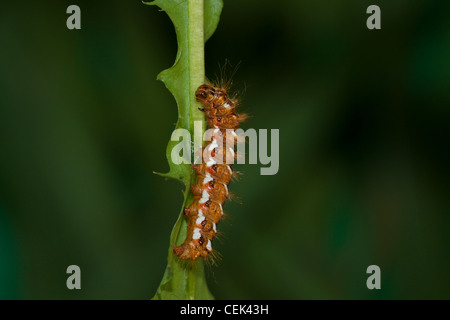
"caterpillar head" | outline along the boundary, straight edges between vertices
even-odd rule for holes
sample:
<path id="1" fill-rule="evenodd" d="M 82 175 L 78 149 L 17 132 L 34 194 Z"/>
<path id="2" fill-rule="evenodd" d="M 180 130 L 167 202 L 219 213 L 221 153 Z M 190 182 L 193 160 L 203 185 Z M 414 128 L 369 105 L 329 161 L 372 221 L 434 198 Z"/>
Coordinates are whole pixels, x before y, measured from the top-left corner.
<path id="1" fill-rule="evenodd" d="M 207 85 L 202 85 L 197 89 L 196 94 L 196 100 L 204 104 L 211 102 L 214 98 L 215 94 L 215 88 L 211 86 Z"/>
<path id="2" fill-rule="evenodd" d="M 201 85 L 196 92 L 196 99 L 204 105 L 208 105 L 208 104 L 212 103 L 211 108 L 217 108 L 226 104 L 229 100 L 228 95 L 226 90 L 222 88 L 219 88 L 208 85 Z"/>

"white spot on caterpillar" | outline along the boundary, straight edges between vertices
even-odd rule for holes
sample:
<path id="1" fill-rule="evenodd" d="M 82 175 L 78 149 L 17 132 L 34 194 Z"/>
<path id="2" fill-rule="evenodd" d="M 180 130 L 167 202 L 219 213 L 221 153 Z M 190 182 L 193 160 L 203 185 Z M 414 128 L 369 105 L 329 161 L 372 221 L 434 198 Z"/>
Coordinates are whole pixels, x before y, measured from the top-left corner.
<path id="1" fill-rule="evenodd" d="M 211 167 L 212 165 L 216 164 L 216 161 L 212 158 L 210 158 L 206 164 L 207 167 Z"/>
<path id="2" fill-rule="evenodd" d="M 196 220 L 196 224 L 199 225 L 205 220 L 205 217 L 203 216 L 199 216 Z"/>
<path id="3" fill-rule="evenodd" d="M 214 138 L 209 146 L 210 151 L 212 149 L 214 149 L 218 147 L 218 144 L 216 140 Z"/>
<path id="4" fill-rule="evenodd" d="M 213 223 L 213 229 L 216 233 L 217 232 L 216 225 L 217 224 Z"/>
<path id="5" fill-rule="evenodd" d="M 227 103 L 226 104 L 225 102 L 224 107 L 228 109 L 228 108 L 232 107 Z"/>
<path id="6" fill-rule="evenodd" d="M 210 196 L 206 190 L 204 190 L 202 194 L 202 198 L 199 201 L 199 203 L 204 203 L 208 201 Z"/>
<path id="7" fill-rule="evenodd" d="M 195 228 L 193 234 L 193 239 L 198 240 L 196 239 L 200 239 L 201 235 L 200 233 L 200 229 L 199 228 Z"/>
<path id="8" fill-rule="evenodd" d="M 212 241 L 208 240 L 206 248 L 208 251 L 212 251 L 212 247 L 211 242 Z"/>
<path id="9" fill-rule="evenodd" d="M 209 182 L 214 180 L 209 174 L 208 172 L 203 181 L 203 184 L 207 184 Z"/>
<path id="10" fill-rule="evenodd" d="M 200 208 L 198 211 L 198 216 L 200 217 L 204 217 L 203 214 L 202 210 Z"/>
<path id="11" fill-rule="evenodd" d="M 233 172 L 230 166 L 228 165 L 226 166 L 230 174 L 231 176 Z"/>

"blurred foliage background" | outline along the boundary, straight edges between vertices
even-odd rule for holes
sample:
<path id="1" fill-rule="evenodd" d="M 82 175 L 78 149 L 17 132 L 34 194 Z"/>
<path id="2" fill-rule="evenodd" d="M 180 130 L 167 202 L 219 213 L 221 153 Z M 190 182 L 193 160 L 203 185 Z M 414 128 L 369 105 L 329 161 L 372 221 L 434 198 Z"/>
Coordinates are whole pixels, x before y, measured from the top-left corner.
<path id="1" fill-rule="evenodd" d="M 226 0 L 219 27 L 206 46 L 207 74 L 213 79 L 226 59 L 240 66 L 234 78 L 234 88 L 242 92 L 243 110 L 252 116 L 243 128 L 280 129 L 280 171 L 274 176 L 259 176 L 259 165 L 235 165 L 245 176 L 229 187 L 242 201 L 225 205 L 228 217 L 219 227 L 224 236 L 214 245 L 223 256 L 218 267 L 208 268 L 209 287 L 217 299 L 385 299 L 450 298 L 449 136 L 450 78 L 450 2 L 443 0 L 351 1 L 310 0 L 275 2 L 267 0 Z M 155 75 L 173 64 L 177 48 L 174 28 L 165 13 L 137 1 L 76 1 L 4 2 L 0 15 L 0 299 L 147 299 L 153 296 L 165 269 L 170 231 L 182 206 L 182 185 L 151 173 L 168 169 L 164 151 L 177 118 L 175 101 Z M 81 6 L 82 30 L 66 29 L 66 7 L 72 3 Z M 368 31 L 366 8 L 373 3 L 381 6 L 382 30 Z M 366 289 L 367 267 L 373 263 L 381 267 L 382 290 Z M 66 289 L 66 268 L 73 263 L 81 267 L 81 290 Z"/>

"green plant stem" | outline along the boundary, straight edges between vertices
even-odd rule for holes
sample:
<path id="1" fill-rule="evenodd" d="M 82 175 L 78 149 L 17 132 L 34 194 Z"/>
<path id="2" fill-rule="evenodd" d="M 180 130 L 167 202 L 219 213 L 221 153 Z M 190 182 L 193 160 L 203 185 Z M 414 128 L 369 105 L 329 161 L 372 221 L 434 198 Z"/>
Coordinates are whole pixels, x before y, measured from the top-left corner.
<path id="1" fill-rule="evenodd" d="M 191 101 L 190 106 L 190 112 L 191 116 L 190 127 L 192 133 L 194 129 L 194 121 L 202 121 L 204 127 L 204 114 L 197 108 L 201 105 L 195 100 L 195 92 L 199 86 L 205 83 L 204 43 L 205 45 L 204 32 L 204 5 L 203 0 L 188 0 L 188 23 L 189 27 L 188 38 L 189 36 L 188 43 L 189 50 L 188 54 L 189 60 L 189 74 L 190 84 L 189 88 Z"/>
<path id="2" fill-rule="evenodd" d="M 178 42 L 184 44 L 178 51 L 176 62 L 173 67 L 161 73 L 158 78 L 163 81 L 176 98 L 179 109 L 179 116 L 177 128 L 184 128 L 189 130 L 193 137 L 195 121 L 201 121 L 203 132 L 205 128 L 204 114 L 197 108 L 201 105 L 195 100 L 195 92 L 199 86 L 205 83 L 204 50 L 205 37 L 204 32 L 204 0 L 185 0 L 180 2 L 187 7 L 187 21 L 184 21 L 188 32 L 182 32 L 176 24 L 173 15 L 171 18 L 174 22 L 177 33 Z M 181 165 L 177 169 L 169 159 L 171 170 L 162 176 L 175 178 L 183 181 L 186 188 L 184 194 L 184 205 L 171 233 L 167 267 L 160 285 L 153 299 L 213 299 L 206 282 L 203 261 L 200 259 L 194 263 L 187 263 L 180 261 L 174 256 L 173 249 L 174 245 L 180 245 L 186 237 L 187 221 L 184 217 L 184 207 L 193 200 L 190 191 L 190 184 L 195 183 L 196 175 L 189 165 Z M 170 14 L 177 14 L 168 10 L 173 10 L 174 1 L 165 1 L 161 0 L 151 3 L 159 6 Z M 185 80 L 189 83 L 187 93 L 179 89 L 185 86 Z M 174 144 L 169 143 L 167 152 L 169 156 Z M 182 69 L 183 65 L 188 66 L 187 70 Z"/>

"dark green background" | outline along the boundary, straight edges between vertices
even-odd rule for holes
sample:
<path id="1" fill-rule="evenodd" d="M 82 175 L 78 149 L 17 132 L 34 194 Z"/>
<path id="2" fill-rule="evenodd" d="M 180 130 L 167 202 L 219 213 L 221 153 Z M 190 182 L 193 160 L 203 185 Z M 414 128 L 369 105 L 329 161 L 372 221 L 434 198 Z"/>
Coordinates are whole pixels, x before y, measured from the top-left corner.
<path id="1" fill-rule="evenodd" d="M 206 46 L 206 72 L 212 79 L 226 60 L 240 67 L 234 78 L 234 87 L 242 92 L 243 110 L 252 116 L 243 128 L 280 129 L 280 170 L 276 176 L 260 176 L 259 165 L 236 165 L 245 176 L 229 187 L 243 202 L 226 203 L 227 220 L 220 223 L 222 239 L 213 243 L 222 255 L 222 262 L 207 270 L 211 292 L 219 299 L 373 299 L 450 298 L 450 220 L 449 213 L 450 1 L 424 1 L 350 1 L 300 0 L 296 1 L 226 0 L 219 27 Z M 166 181 L 151 171 L 167 171 L 165 148 L 177 118 L 175 101 L 155 75 L 174 64 L 177 43 L 172 25 L 166 14 L 138 1 L 54 1 L 3 2 L 0 20 L 0 298 L 63 299 L 151 298 L 165 270 L 169 236 L 182 204 L 182 187 L 177 181 Z M 81 266 L 82 290 L 72 292 L 66 288 L 66 267 L 72 264 Z M 366 7 L 378 3 L 382 12 L 382 29 L 371 31 L 366 28 Z M 79 4 L 82 15 L 82 29 L 70 31 L 66 27 L 68 4 Z M 367 267 L 373 263 L 381 267 L 382 290 L 366 289 Z"/>

